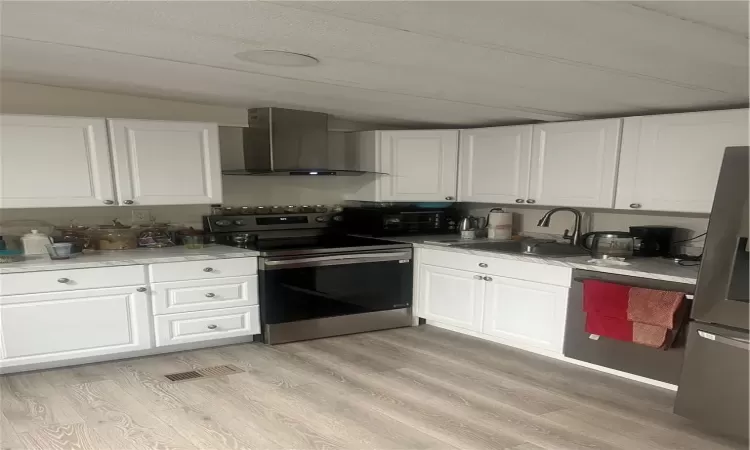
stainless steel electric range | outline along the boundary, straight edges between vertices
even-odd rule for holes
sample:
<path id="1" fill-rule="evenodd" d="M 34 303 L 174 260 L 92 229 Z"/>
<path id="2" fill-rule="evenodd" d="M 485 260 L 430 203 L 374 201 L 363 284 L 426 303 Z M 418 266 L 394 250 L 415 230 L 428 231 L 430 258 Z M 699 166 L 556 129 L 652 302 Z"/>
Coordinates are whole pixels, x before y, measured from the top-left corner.
<path id="1" fill-rule="evenodd" d="M 263 342 L 274 344 L 406 326 L 412 325 L 412 286 L 413 270 L 411 245 L 377 239 L 349 236 L 343 230 L 338 221 L 341 216 L 325 212 L 251 215 L 218 215 L 204 216 L 204 228 L 217 243 L 252 249 L 259 251 L 259 299 Z"/>

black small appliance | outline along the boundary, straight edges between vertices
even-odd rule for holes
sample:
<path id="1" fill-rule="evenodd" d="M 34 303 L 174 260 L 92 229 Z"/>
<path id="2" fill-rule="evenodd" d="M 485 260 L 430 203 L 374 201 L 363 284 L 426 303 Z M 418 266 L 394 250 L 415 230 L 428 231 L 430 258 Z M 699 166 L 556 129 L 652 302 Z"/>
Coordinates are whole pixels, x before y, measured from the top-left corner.
<path id="1" fill-rule="evenodd" d="M 348 207 L 343 210 L 343 223 L 349 233 L 373 236 L 397 236 L 423 234 L 443 234 L 456 233 L 460 215 L 459 211 L 451 207 L 443 208 L 420 208 L 411 206 L 380 206 Z"/>
<path id="2" fill-rule="evenodd" d="M 635 238 L 633 256 L 652 257 L 666 257 L 670 255 L 675 232 L 678 228 L 669 226 L 630 226 L 630 234 Z"/>

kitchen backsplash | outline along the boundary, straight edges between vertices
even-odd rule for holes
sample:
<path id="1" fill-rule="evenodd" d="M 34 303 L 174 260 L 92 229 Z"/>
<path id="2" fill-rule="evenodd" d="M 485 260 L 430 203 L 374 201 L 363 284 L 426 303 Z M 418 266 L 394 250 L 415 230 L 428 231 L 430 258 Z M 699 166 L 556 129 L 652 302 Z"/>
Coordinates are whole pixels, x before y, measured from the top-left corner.
<path id="1" fill-rule="evenodd" d="M 708 215 L 692 215 L 649 212 L 615 212 L 607 210 L 581 209 L 583 217 L 582 232 L 595 231 L 629 231 L 628 227 L 632 225 L 662 225 L 673 226 L 679 229 L 675 240 L 688 239 L 706 232 L 708 221 Z M 565 229 L 572 229 L 574 217 L 572 213 L 562 211 L 554 215 L 551 219 L 549 227 L 538 227 L 537 222 L 550 207 L 506 207 L 502 205 L 496 205 L 476 203 L 463 203 L 460 207 L 464 213 L 479 217 L 486 216 L 490 209 L 496 207 L 502 207 L 505 211 L 513 213 L 513 229 L 515 233 L 538 234 L 545 234 L 557 237 L 561 236 Z M 685 242 L 679 250 L 688 254 L 698 254 L 702 251 L 703 243 L 703 236 L 692 241 Z"/>

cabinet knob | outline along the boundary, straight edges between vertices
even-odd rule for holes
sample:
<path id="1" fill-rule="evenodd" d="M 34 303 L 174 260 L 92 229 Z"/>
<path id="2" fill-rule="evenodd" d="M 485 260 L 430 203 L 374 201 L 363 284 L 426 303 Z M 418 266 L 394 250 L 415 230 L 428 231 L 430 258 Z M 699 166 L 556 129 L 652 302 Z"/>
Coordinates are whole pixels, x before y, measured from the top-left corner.
<path id="1" fill-rule="evenodd" d="M 446 200 L 454 200 L 454 197 L 450 196 L 445 197 Z"/>
<path id="2" fill-rule="evenodd" d="M 70 279 L 68 278 L 59 278 L 57 281 L 60 283 L 66 283 L 70 282 Z"/>
<path id="3" fill-rule="evenodd" d="M 492 281 L 493 279 L 492 277 L 486 276 L 482 278 L 484 279 L 482 280 L 487 281 Z"/>
<path id="4" fill-rule="evenodd" d="M 630 206 L 630 208 L 632 208 L 636 209 L 641 208 L 642 205 L 638 203 L 632 203 L 628 206 Z"/>
<path id="5" fill-rule="evenodd" d="M 526 203 L 531 204 L 533 204 L 537 202 L 533 199 L 528 199 L 527 201 L 526 199 Z"/>
<path id="6" fill-rule="evenodd" d="M 483 268 L 487 268 L 489 266 L 485 263 L 479 263 L 478 266 Z"/>
<path id="7" fill-rule="evenodd" d="M 145 287 L 141 287 L 137 288 L 137 291 L 140 292 L 146 292 L 147 290 L 147 288 Z"/>
<path id="8" fill-rule="evenodd" d="M 216 294 L 208 292 L 210 293 L 206 293 L 205 296 L 206 297 L 211 298 L 216 296 L 214 295 Z"/>
<path id="9" fill-rule="evenodd" d="M 127 205 L 131 205 L 135 202 L 132 200 L 124 200 L 123 203 Z"/>
<path id="10" fill-rule="evenodd" d="M 216 329 L 217 327 L 217 325 L 211 324 L 206 327 L 209 329 Z"/>
<path id="11" fill-rule="evenodd" d="M 478 280 L 482 280 L 484 278 L 480 275 L 476 275 L 475 274 L 474 279 Z"/>
<path id="12" fill-rule="evenodd" d="M 524 199 L 518 198 L 520 199 L 516 199 L 515 202 L 518 203 L 524 203 L 525 201 Z"/>
<path id="13" fill-rule="evenodd" d="M 207 267 L 202 270 L 205 272 L 213 272 L 214 270 L 214 269 L 210 267 Z"/>
<path id="14" fill-rule="evenodd" d="M 112 200 L 105 200 L 102 202 L 106 205 L 113 205 L 114 203 L 114 201 Z"/>

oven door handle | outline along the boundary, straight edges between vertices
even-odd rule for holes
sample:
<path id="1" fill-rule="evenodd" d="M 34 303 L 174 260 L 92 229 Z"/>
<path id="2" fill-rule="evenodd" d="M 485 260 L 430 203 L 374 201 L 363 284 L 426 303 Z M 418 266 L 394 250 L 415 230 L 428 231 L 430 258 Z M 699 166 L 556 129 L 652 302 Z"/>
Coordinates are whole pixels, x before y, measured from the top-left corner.
<path id="1" fill-rule="evenodd" d="M 259 270 L 272 270 L 290 268 L 319 267 L 321 266 L 342 265 L 395 261 L 402 261 L 407 262 L 412 259 L 411 251 L 387 252 L 343 254 L 322 256 L 295 258 L 274 259 L 270 258 L 261 258 L 261 262 L 259 266 Z"/>

